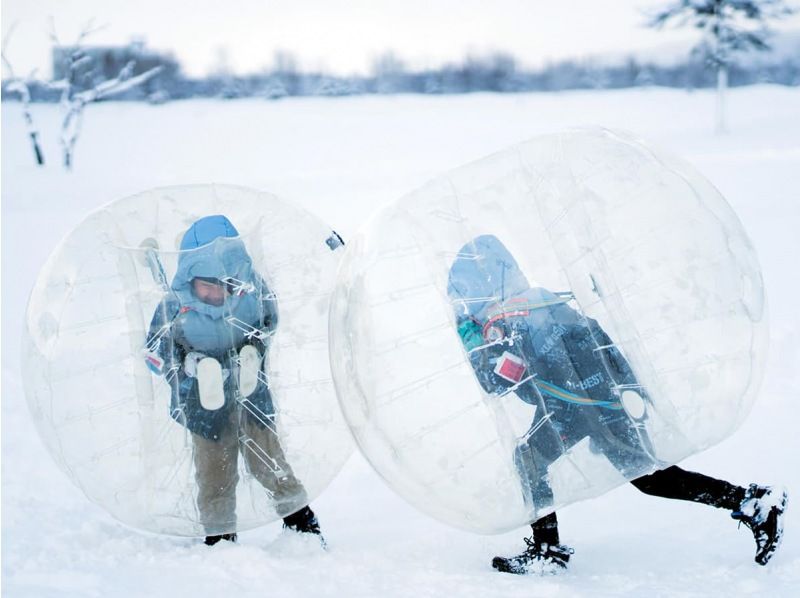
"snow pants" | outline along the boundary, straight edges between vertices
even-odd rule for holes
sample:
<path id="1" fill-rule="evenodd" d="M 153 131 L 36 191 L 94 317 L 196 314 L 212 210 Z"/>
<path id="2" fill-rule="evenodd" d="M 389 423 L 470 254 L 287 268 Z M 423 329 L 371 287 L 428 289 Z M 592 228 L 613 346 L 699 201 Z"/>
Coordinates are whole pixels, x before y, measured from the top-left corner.
<path id="1" fill-rule="evenodd" d="M 273 429 L 262 424 L 246 411 L 233 410 L 230 419 L 217 440 L 210 440 L 192 433 L 195 477 L 198 488 L 197 503 L 200 519 L 208 536 L 236 531 L 236 487 L 239 479 L 238 470 L 238 456 L 241 451 L 247 469 L 271 495 L 280 511 L 280 503 L 306 504 L 305 490 L 294 474 L 284 455 L 279 438 Z"/>

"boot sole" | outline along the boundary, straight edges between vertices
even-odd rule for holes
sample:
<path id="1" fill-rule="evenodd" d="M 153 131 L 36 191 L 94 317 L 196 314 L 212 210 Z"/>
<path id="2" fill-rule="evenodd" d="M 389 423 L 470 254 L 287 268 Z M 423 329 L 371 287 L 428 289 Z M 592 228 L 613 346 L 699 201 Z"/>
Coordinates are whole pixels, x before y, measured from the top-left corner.
<path id="1" fill-rule="evenodd" d="M 784 519 L 786 510 L 788 503 L 788 493 L 785 488 L 781 490 L 781 499 L 779 503 L 773 507 L 777 509 L 776 522 L 776 532 L 774 541 L 766 550 L 761 553 L 756 555 L 755 560 L 758 564 L 763 566 L 767 565 L 774 556 L 781 544 L 784 532 Z"/>

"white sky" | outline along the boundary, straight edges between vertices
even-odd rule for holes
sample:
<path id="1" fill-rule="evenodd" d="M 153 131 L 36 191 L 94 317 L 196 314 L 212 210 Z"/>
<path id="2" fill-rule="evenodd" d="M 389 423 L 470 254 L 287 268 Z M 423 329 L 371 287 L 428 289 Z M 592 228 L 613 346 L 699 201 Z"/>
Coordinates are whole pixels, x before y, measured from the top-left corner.
<path id="1" fill-rule="evenodd" d="M 550 60 L 601 53 L 646 52 L 658 47 L 679 48 L 694 39 L 689 32 L 657 32 L 643 27 L 643 11 L 664 5 L 663 0 L 229 0 L 2 0 L 2 28 L 4 40 L 11 25 L 16 24 L 5 53 L 19 75 L 37 68 L 44 77 L 51 73 L 48 17 L 52 15 L 60 41 L 70 44 L 88 20 L 106 27 L 90 36 L 89 44 L 122 44 L 135 37 L 143 39 L 150 48 L 172 51 L 188 75 L 202 75 L 218 66 L 223 56 L 234 73 L 255 72 L 271 65 L 275 50 L 291 50 L 304 70 L 321 68 L 342 74 L 368 72 L 375 56 L 392 49 L 413 67 L 434 66 L 461 59 L 468 51 L 477 54 L 500 50 L 512 53 L 525 65 L 536 66 Z M 800 14 L 782 22 L 780 29 L 800 29 Z"/>

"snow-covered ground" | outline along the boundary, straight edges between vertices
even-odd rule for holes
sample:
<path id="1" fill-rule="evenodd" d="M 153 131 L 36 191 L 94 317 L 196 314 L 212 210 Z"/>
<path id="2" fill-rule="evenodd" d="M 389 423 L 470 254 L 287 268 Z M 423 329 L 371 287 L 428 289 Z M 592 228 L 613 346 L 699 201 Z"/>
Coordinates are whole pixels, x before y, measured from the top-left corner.
<path id="1" fill-rule="evenodd" d="M 711 133 L 713 94 L 662 89 L 513 95 L 363 97 L 359 98 L 177 102 L 160 106 L 113 103 L 89 106 L 71 174 L 59 168 L 57 106 L 34 106 L 34 116 L 44 135 L 48 168 L 35 168 L 18 104 L 2 104 L 2 591 L 7 596 L 465 596 L 739 596 L 795 596 L 800 588 L 800 509 L 790 503 L 784 546 L 767 568 L 753 564 L 753 537 L 720 510 L 641 495 L 629 485 L 561 511 L 562 539 L 576 550 L 569 573 L 547 578 L 506 576 L 491 570 L 491 556 L 519 551 L 526 530 L 487 538 L 450 529 L 413 510 L 387 488 L 359 455 L 354 456 L 328 490 L 314 503 L 330 545 L 329 552 L 281 532 L 278 523 L 241 535 L 240 544 L 208 548 L 193 540 L 149 535 L 124 527 L 91 503 L 58 470 L 36 434 L 23 396 L 19 351 L 26 300 L 41 265 L 59 240 L 95 206 L 151 187 L 184 183 L 227 182 L 267 190 L 295 200 L 317 214 L 348 238 L 375 208 L 414 188 L 433 175 L 539 133 L 586 123 L 626 128 L 690 160 L 715 183 L 739 214 L 760 255 L 770 304 L 771 348 L 760 400 L 744 426 L 728 440 L 683 465 L 742 484 L 754 481 L 785 484 L 792 494 L 800 491 L 800 356 L 799 275 L 796 261 L 800 252 L 800 90 L 765 86 L 733 90 L 729 98 L 731 133 L 718 137 Z"/>

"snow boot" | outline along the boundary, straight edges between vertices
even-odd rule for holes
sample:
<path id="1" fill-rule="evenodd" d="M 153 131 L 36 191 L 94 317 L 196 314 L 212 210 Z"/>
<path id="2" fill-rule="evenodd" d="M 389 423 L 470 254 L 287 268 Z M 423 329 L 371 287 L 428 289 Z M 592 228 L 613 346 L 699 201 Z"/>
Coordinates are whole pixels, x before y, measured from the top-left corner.
<path id="1" fill-rule="evenodd" d="M 788 495 L 785 489 L 776 489 L 751 484 L 746 491 L 745 498 L 737 510 L 731 513 L 732 518 L 746 525 L 753 533 L 756 543 L 756 550 L 755 561 L 762 566 L 767 564 L 779 547 L 783 533 L 783 519 L 788 500 Z"/>
<path id="2" fill-rule="evenodd" d="M 304 534 L 310 534 L 318 536 L 323 547 L 326 547 L 326 543 L 322 535 L 319 523 L 315 515 L 308 505 L 300 510 L 288 516 L 283 518 L 283 525 L 284 529 L 289 529 Z"/>
<path id="3" fill-rule="evenodd" d="M 492 562 L 492 566 L 499 571 L 514 574 L 528 574 L 532 573 L 541 575 L 556 574 L 567 569 L 567 565 L 574 550 L 561 544 L 550 544 L 537 542 L 532 538 L 524 538 L 528 548 L 522 553 L 512 557 L 495 557 Z"/>
<path id="4" fill-rule="evenodd" d="M 204 544 L 208 546 L 212 546 L 223 540 L 228 541 L 234 543 L 237 541 L 237 533 L 227 533 L 226 534 L 205 536 Z"/>

